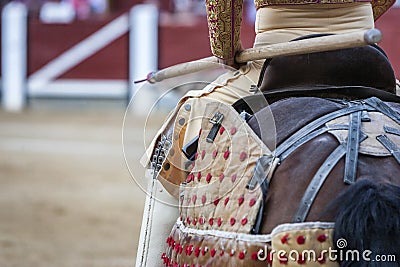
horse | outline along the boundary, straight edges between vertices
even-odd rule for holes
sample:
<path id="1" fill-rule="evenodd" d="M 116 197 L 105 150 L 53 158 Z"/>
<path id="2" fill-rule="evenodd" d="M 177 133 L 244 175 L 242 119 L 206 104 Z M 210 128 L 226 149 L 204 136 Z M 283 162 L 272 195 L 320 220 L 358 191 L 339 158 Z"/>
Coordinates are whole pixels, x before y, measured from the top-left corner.
<path id="1" fill-rule="evenodd" d="M 369 250 L 375 254 L 396 255 L 397 261 L 389 263 L 361 261 L 357 262 L 343 261 L 340 266 L 399 266 L 400 241 L 397 239 L 400 234 L 400 162 L 398 156 L 389 153 L 380 156 L 372 151 L 360 153 L 346 152 L 347 156 L 331 162 L 329 158 L 346 140 L 339 141 L 332 132 L 326 131 L 307 139 L 281 161 L 270 182 L 261 224 L 260 233 L 269 233 L 279 224 L 304 221 L 331 221 L 335 223 L 333 244 L 344 238 L 348 243 L 346 248 L 361 251 Z M 369 104 L 372 97 L 374 103 L 385 106 L 387 110 L 374 110 L 380 114 L 385 113 L 390 116 L 390 120 L 399 122 L 400 100 L 395 95 L 394 74 L 384 52 L 375 46 L 337 51 L 275 58 L 267 61 L 263 68 L 258 86 L 270 105 L 254 113 L 248 124 L 267 145 L 273 143 L 269 135 L 263 138 L 263 129 L 259 123 L 266 114 L 272 112 L 275 119 L 278 151 L 288 138 L 305 128 L 317 119 L 353 106 Z M 243 99 L 233 105 L 240 112 L 245 110 L 249 111 L 249 105 L 257 108 L 260 97 L 251 97 Z M 365 111 L 359 112 L 357 120 L 355 113 L 351 113 L 348 127 L 352 127 L 352 122 L 373 124 L 367 127 L 377 127 Z M 323 183 L 312 198 L 307 198 L 318 177 L 322 172 L 325 176 Z M 310 199 L 312 199 L 311 207 L 306 214 L 299 218 L 300 211 Z M 382 135 L 368 136 L 378 138 L 388 134 L 383 128 Z M 333 162 L 329 172 L 321 170 Z M 352 172 L 352 181 L 346 180 L 349 172 Z M 359 127 L 357 138 L 363 138 Z M 349 163 L 349 157 L 353 157 L 353 163 Z M 359 150 L 358 142 L 353 148 Z M 382 102 L 377 97 L 391 102 Z M 334 62 L 340 62 L 340 67 Z"/>
<path id="2" fill-rule="evenodd" d="M 180 215 L 166 242 L 168 248 L 161 258 L 166 266 L 214 266 L 219 265 L 246 266 L 285 265 L 336 266 L 337 262 L 342 266 L 398 266 L 400 258 L 400 155 L 398 147 L 400 143 L 400 100 L 395 94 L 395 80 L 393 71 L 384 53 L 375 46 L 364 47 L 294 56 L 278 57 L 266 60 L 257 87 L 261 93 L 239 100 L 230 108 L 220 104 L 211 104 L 207 110 L 208 117 L 203 120 L 194 155 L 188 155 L 187 177 L 180 179 Z M 318 251 L 314 262 L 305 259 L 303 254 L 294 259 L 288 259 L 292 250 L 304 252 L 310 247 Z M 340 255 L 339 259 L 327 259 L 323 251 L 334 246 Z M 341 257 L 348 252 L 368 252 L 369 258 L 355 258 Z M 384 262 L 370 260 L 382 256 L 392 256 L 392 261 Z M 267 249 L 262 249 L 263 244 L 268 244 Z M 273 254 L 279 250 L 284 253 Z"/>

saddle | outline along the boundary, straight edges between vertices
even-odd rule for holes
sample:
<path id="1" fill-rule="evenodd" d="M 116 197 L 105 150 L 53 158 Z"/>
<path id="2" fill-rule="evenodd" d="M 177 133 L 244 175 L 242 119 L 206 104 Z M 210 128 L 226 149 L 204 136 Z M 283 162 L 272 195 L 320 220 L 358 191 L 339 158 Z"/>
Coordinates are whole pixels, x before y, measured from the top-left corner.
<path id="1" fill-rule="evenodd" d="M 375 96 L 385 101 L 393 101 L 393 96 L 396 92 L 395 76 L 393 69 L 384 52 L 377 46 L 370 45 L 368 46 L 290 56 L 284 56 L 267 59 L 262 69 L 258 85 L 260 91 L 265 94 L 270 103 L 280 99 L 280 97 L 290 97 L 313 96 L 325 98 L 335 98 L 351 100 L 358 99 L 362 99 Z"/>

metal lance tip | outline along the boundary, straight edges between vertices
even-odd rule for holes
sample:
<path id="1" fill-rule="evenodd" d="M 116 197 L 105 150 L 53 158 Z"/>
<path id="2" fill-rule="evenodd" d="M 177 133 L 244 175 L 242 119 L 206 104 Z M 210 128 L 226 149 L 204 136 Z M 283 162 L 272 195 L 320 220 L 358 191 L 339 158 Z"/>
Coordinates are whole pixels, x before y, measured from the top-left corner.
<path id="1" fill-rule="evenodd" d="M 378 43 L 382 40 L 382 33 L 377 29 L 373 29 L 366 31 L 364 35 L 364 41 L 369 44 L 373 44 Z"/>

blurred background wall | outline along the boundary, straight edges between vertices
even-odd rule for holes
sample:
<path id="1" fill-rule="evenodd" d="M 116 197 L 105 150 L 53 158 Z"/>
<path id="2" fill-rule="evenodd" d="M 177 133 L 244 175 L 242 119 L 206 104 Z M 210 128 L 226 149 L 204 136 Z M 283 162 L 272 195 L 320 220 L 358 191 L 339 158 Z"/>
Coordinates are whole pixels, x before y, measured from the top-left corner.
<path id="1" fill-rule="evenodd" d="M 129 38 L 129 31 L 132 25 L 131 21 L 120 19 L 124 15 L 128 16 L 130 10 L 138 4 L 147 3 L 156 5 L 159 10 L 158 25 L 150 31 L 157 31 L 158 41 L 155 50 L 154 68 L 161 69 L 174 64 L 209 56 L 211 55 L 208 43 L 208 35 L 203 0 L 165 0 L 161 1 L 123 0 L 66 0 L 58 1 L 36 0 L 21 0 L 13 2 L 22 2 L 28 7 L 27 30 L 27 84 L 28 98 L 42 95 L 39 91 L 56 92 L 71 89 L 71 96 L 77 81 L 82 83 L 82 95 L 93 93 L 96 97 L 96 91 L 102 91 L 107 97 L 121 98 L 130 96 L 129 91 L 132 87 L 132 69 L 141 67 L 132 65 L 129 49 L 132 45 Z M 394 67 L 397 77 L 400 72 L 400 57 L 398 53 L 398 45 L 400 41 L 400 8 L 393 7 L 376 22 L 376 27 L 382 31 L 384 38 L 380 45 L 385 49 Z M 75 54 L 71 56 L 67 53 L 73 48 L 89 40 L 98 32 L 113 23 L 120 23 L 121 32 L 113 35 L 109 40 L 102 39 L 98 48 L 85 55 Z M 252 1 L 245 1 L 244 17 L 242 31 L 243 48 L 251 48 L 254 37 L 254 7 Z M 55 67 L 51 65 L 56 59 L 67 55 L 74 58 L 75 63 L 67 67 Z M 50 66 L 56 74 L 51 75 L 43 69 Z M 38 89 L 34 84 L 43 79 Z M 1 5 L 11 2 L 3 0 Z M 90 43 L 87 50 L 90 51 Z"/>
<path id="2" fill-rule="evenodd" d="M 133 46 L 129 38 L 129 30 L 132 24 L 127 21 L 119 21 L 121 26 L 124 30 L 104 42 L 96 49 L 86 55 L 74 55 L 76 62 L 69 67 L 59 68 L 59 72 L 51 76 L 42 73 L 44 68 L 49 66 L 58 58 L 67 54 L 71 48 L 89 40 L 103 28 L 115 22 L 138 4 L 147 3 L 156 5 L 159 10 L 158 25 L 150 31 L 157 31 L 158 42 L 156 47 L 154 68 L 160 69 L 176 64 L 212 55 L 208 43 L 208 34 L 204 8 L 202 0 L 154 0 L 150 1 L 134 0 L 68 0 L 58 1 L 36 0 L 21 0 L 16 2 L 21 2 L 26 4 L 29 10 L 27 24 L 27 77 L 38 82 L 39 77 L 45 80 L 41 84 L 41 90 L 51 92 L 76 86 L 74 82 L 84 82 L 87 90 L 83 90 L 83 94 L 93 92 L 102 88 L 107 96 L 120 98 L 129 97 L 128 89 L 132 87 L 132 69 L 141 66 L 133 66 L 130 61 L 129 48 Z M 380 44 L 387 53 L 394 67 L 396 74 L 400 76 L 400 57 L 398 53 L 398 45 L 400 41 L 400 8 L 393 7 L 376 22 L 376 27 L 382 31 L 384 38 Z M 242 31 L 243 48 L 250 48 L 254 39 L 254 7 L 252 1 L 245 1 L 244 17 Z M 28 98 L 40 95 L 31 85 L 27 82 Z M 2 7 L 9 1 L 2 0 Z M 105 81 L 108 89 L 104 88 Z M 95 83 L 100 80 L 104 83 Z"/>

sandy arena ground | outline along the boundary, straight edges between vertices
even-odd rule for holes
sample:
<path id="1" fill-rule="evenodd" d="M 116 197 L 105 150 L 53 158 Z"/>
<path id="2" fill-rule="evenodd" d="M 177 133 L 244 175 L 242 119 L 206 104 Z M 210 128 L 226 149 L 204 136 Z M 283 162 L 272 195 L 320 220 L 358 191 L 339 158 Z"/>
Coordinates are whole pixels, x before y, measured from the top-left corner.
<path id="1" fill-rule="evenodd" d="M 119 103 L 110 107 L 97 106 L 89 108 L 83 103 L 70 107 L 58 107 L 52 103 L 48 108 L 36 108 L 32 106 L 22 113 L 14 114 L 0 111 L 0 267 L 57 266 L 94 266 L 121 267 L 134 265 L 145 196 L 130 176 L 124 161 L 121 138 L 124 103 Z M 143 146 L 142 136 L 138 135 L 130 142 L 130 147 Z M 132 163 L 137 172 L 141 167 L 138 163 Z M 151 130 L 157 129 L 158 124 L 150 125 Z"/>

